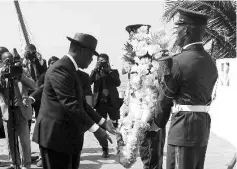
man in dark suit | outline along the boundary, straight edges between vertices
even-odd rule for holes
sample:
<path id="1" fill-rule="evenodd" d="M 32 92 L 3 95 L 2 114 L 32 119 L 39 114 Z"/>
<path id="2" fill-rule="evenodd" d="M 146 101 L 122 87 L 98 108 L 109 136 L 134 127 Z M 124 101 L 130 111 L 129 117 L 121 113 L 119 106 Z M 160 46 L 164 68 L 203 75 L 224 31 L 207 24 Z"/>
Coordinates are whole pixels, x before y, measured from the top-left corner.
<path id="1" fill-rule="evenodd" d="M 167 61 L 172 63 L 171 73 L 169 75 L 165 75 L 164 79 L 161 83 L 161 87 L 160 94 L 158 98 L 157 111 L 155 114 L 155 122 L 159 128 L 164 128 L 170 116 L 171 110 L 172 107 L 172 114 L 170 128 L 168 137 L 167 160 L 167 169 L 203 169 L 204 167 L 205 156 L 210 132 L 210 125 L 211 119 L 208 113 L 212 98 L 212 91 L 218 76 L 216 67 L 211 57 L 204 49 L 202 44 L 202 40 L 207 22 L 207 16 L 198 12 L 196 12 L 179 8 L 180 17 L 177 23 L 177 43 L 182 49 L 181 53 L 169 59 L 161 61 L 162 62 Z"/>
<path id="2" fill-rule="evenodd" d="M 94 98 L 93 103 L 94 107 L 99 114 L 106 119 L 107 119 L 107 115 L 109 114 L 110 119 L 113 120 L 116 125 L 117 125 L 120 114 L 119 110 L 121 106 L 121 100 L 120 100 L 118 92 L 117 87 L 120 86 L 121 81 L 120 80 L 118 71 L 115 69 L 111 69 L 109 61 L 109 56 L 106 54 L 100 54 L 100 55 L 97 60 L 97 63 L 95 68 L 92 72 L 90 76 L 91 85 L 92 84 L 94 84 L 93 95 L 94 93 Z M 108 142 L 105 138 L 101 137 L 96 137 L 99 142 L 102 148 L 103 152 L 102 157 L 107 158 L 109 154 L 108 153 Z"/>
<path id="3" fill-rule="evenodd" d="M 36 82 L 38 81 L 40 76 L 46 71 L 47 67 L 44 66 L 46 66 L 44 60 L 42 60 L 41 55 L 39 58 L 39 54 L 36 49 L 35 45 L 31 44 L 29 44 L 25 47 L 24 58 L 22 62 L 25 70 L 28 75 L 29 76 Z M 32 105 L 35 111 L 37 117 L 37 115 L 40 107 L 40 103 L 41 102 L 37 101 L 33 104 Z M 29 129 L 31 128 L 31 124 L 32 120 L 29 120 L 28 125 L 29 123 Z M 29 90 L 29 96 L 33 91 L 34 90 Z"/>
<path id="4" fill-rule="evenodd" d="M 42 156 L 43 168 L 48 169 L 65 169 L 69 167 L 71 163 L 72 156 L 81 151 L 82 147 L 84 132 L 88 130 L 96 135 L 100 135 L 108 139 L 111 139 L 106 132 L 96 124 L 88 114 L 94 114 L 96 116 L 92 108 L 87 106 L 83 97 L 81 82 L 76 73 L 79 68 L 84 69 L 88 67 L 92 60 L 92 56 L 99 54 L 95 51 L 97 44 L 97 40 L 91 35 L 80 33 L 76 33 L 73 39 L 69 37 L 67 38 L 71 41 L 68 54 L 51 66 L 46 73 L 44 87 L 41 102 L 41 106 L 35 127 L 33 137 L 33 141 L 40 145 Z M 114 129 L 105 121 L 101 126 L 109 131 L 109 132 L 114 133 Z M 102 119 L 101 119 L 94 117 L 94 119 L 99 125 Z"/>
<path id="5" fill-rule="evenodd" d="M 32 93 L 31 94 L 29 97 L 31 103 L 34 107 L 35 113 L 35 117 L 37 120 L 39 110 L 41 103 L 41 99 L 43 91 L 44 83 L 45 73 L 47 72 L 45 72 L 41 74 L 36 84 L 36 90 Z M 53 57 L 49 58 L 48 62 L 48 66 L 50 66 L 58 60 L 60 59 L 55 56 L 51 56 Z M 38 167 L 42 167 L 42 164 L 41 155 L 40 155 L 37 161 L 37 162 L 36 166 Z"/>

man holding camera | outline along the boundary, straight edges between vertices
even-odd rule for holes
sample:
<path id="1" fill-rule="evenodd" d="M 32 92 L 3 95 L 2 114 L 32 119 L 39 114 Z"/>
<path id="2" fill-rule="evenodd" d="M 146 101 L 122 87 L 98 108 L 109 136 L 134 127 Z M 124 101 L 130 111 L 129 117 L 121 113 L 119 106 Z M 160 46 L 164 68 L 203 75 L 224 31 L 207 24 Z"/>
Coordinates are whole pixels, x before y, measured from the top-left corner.
<path id="1" fill-rule="evenodd" d="M 12 54 L 5 48 L 0 47 L 0 51 L 1 69 L 0 73 L 1 81 L 0 104 L 2 115 L 3 123 L 5 131 L 7 142 L 9 150 L 9 157 L 12 164 L 8 169 L 19 168 L 22 163 L 22 169 L 29 169 L 31 164 L 31 155 L 30 138 L 30 134 L 28 126 L 28 120 L 30 120 L 32 116 L 32 108 L 30 104 L 28 104 L 28 89 L 35 89 L 35 85 L 34 80 L 26 76 L 21 65 L 15 62 Z M 21 163 L 19 151 L 17 144 L 19 140 L 20 146 L 22 150 L 22 161 Z"/>
<path id="2" fill-rule="evenodd" d="M 32 44 L 30 44 L 26 46 L 25 49 L 23 64 L 24 64 L 28 71 L 28 72 L 31 76 L 35 82 L 39 79 L 40 75 L 45 72 L 47 68 L 45 63 L 43 59 L 38 57 L 39 53 L 37 52 L 36 47 Z"/>
<path id="3" fill-rule="evenodd" d="M 40 54 L 37 51 L 35 45 L 31 44 L 28 44 L 25 48 L 24 58 L 23 60 L 23 64 L 24 68 L 28 75 L 28 76 L 32 77 L 32 79 L 36 82 L 38 81 L 41 75 L 45 72 L 46 72 L 47 68 L 45 61 L 41 58 Z M 34 109 L 37 115 L 40 107 L 40 101 L 37 100 L 37 101 L 32 104 L 32 105 Z M 29 120 L 29 129 L 31 126 L 31 120 Z M 34 91 L 30 90 L 29 93 L 30 94 Z"/>
<path id="4" fill-rule="evenodd" d="M 94 84 L 94 87 L 93 92 L 94 96 L 93 101 L 93 105 L 96 110 L 103 118 L 107 119 L 107 115 L 109 115 L 110 119 L 113 120 L 114 126 L 117 127 L 118 119 L 120 118 L 120 114 L 119 109 L 121 106 L 121 100 L 119 96 L 117 88 L 120 84 L 121 82 L 120 80 L 118 71 L 114 69 L 111 69 L 109 61 L 109 56 L 106 54 L 100 54 L 97 60 L 97 63 L 95 68 L 92 72 L 90 76 L 91 84 L 95 83 Z M 102 157 L 107 158 L 108 158 L 108 141 L 104 138 L 100 137 L 96 137 L 102 147 L 103 152 Z"/>

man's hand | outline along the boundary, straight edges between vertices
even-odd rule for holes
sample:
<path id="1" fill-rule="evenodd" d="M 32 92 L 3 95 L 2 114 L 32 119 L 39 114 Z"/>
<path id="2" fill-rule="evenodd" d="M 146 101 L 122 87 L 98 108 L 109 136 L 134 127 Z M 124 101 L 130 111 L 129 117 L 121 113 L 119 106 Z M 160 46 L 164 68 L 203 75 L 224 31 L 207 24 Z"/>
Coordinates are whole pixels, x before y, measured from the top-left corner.
<path id="1" fill-rule="evenodd" d="M 110 120 L 106 120 L 101 126 L 103 129 L 114 135 L 117 133 L 116 130 L 116 128 L 114 126 L 112 121 Z"/>
<path id="2" fill-rule="evenodd" d="M 34 100 L 32 98 L 28 97 L 24 97 L 24 99 L 22 101 L 23 106 L 29 107 L 28 106 L 34 103 Z"/>
<path id="3" fill-rule="evenodd" d="M 94 132 L 94 135 L 98 138 L 105 138 L 112 144 L 113 143 L 111 138 L 110 137 L 106 132 L 104 129 L 100 128 Z"/>

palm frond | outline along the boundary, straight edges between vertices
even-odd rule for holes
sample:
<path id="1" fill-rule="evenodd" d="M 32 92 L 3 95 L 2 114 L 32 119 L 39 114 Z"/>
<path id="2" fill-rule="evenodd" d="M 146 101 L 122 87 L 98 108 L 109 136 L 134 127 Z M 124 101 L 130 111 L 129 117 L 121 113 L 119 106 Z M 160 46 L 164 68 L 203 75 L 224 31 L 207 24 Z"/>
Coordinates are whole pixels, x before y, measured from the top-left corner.
<path id="1" fill-rule="evenodd" d="M 136 55 L 134 51 L 133 52 L 133 48 L 131 44 L 127 42 L 124 46 L 124 49 L 126 52 L 122 58 L 125 59 L 123 60 L 129 63 L 134 64 L 134 59 L 133 59 L 135 56 Z"/>

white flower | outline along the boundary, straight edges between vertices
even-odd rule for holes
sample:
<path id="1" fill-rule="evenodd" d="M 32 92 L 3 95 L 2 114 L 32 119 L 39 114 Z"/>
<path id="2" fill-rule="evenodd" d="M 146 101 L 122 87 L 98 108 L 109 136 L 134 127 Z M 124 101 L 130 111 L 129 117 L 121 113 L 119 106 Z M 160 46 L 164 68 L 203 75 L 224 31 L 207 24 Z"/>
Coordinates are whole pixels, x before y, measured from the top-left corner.
<path id="1" fill-rule="evenodd" d="M 161 50 L 160 45 L 156 44 L 154 45 L 149 45 L 148 48 L 148 52 L 150 56 L 151 54 L 151 56 L 157 53 Z"/>
<path id="2" fill-rule="evenodd" d="M 131 70 L 131 72 L 137 72 L 139 67 L 136 65 L 132 65 Z"/>
<path id="3" fill-rule="evenodd" d="M 140 86 L 141 80 L 140 76 L 136 75 L 134 75 L 133 77 L 132 75 L 131 82 L 131 86 L 136 89 L 138 89 Z"/>
<path id="4" fill-rule="evenodd" d="M 130 44 L 134 47 L 136 47 L 138 44 L 139 43 L 137 39 L 132 39 L 134 40 L 131 40 Z"/>
<path id="5" fill-rule="evenodd" d="M 134 51 L 136 52 L 136 56 L 143 56 L 147 54 L 147 46 L 148 46 L 146 41 L 140 41 L 140 43 L 139 41 L 135 47 L 134 45 Z"/>
<path id="6" fill-rule="evenodd" d="M 142 33 L 146 34 L 148 31 L 148 26 L 141 26 L 137 31 L 137 33 Z"/>
<path id="7" fill-rule="evenodd" d="M 146 76 L 143 83 L 145 85 L 143 86 L 148 86 L 153 84 L 154 80 L 155 80 L 153 75 L 151 74 L 150 74 Z M 146 94 L 147 94 L 147 93 L 146 92 Z"/>
<path id="8" fill-rule="evenodd" d="M 150 62 L 151 62 L 149 58 L 141 58 L 140 63 L 142 65 L 146 64 L 150 64 Z"/>
<path id="9" fill-rule="evenodd" d="M 148 72 L 149 66 L 149 64 L 145 64 L 138 66 L 138 67 L 137 71 L 139 75 L 146 75 L 149 71 Z"/>
<path id="10" fill-rule="evenodd" d="M 140 58 L 136 56 L 135 58 L 134 56 L 134 59 L 135 63 L 139 64 L 140 62 Z"/>
<path id="11" fill-rule="evenodd" d="M 139 41 L 141 41 L 145 39 L 146 39 L 147 35 L 142 33 L 137 33 L 139 34 L 135 34 L 134 37 L 136 39 Z"/>

